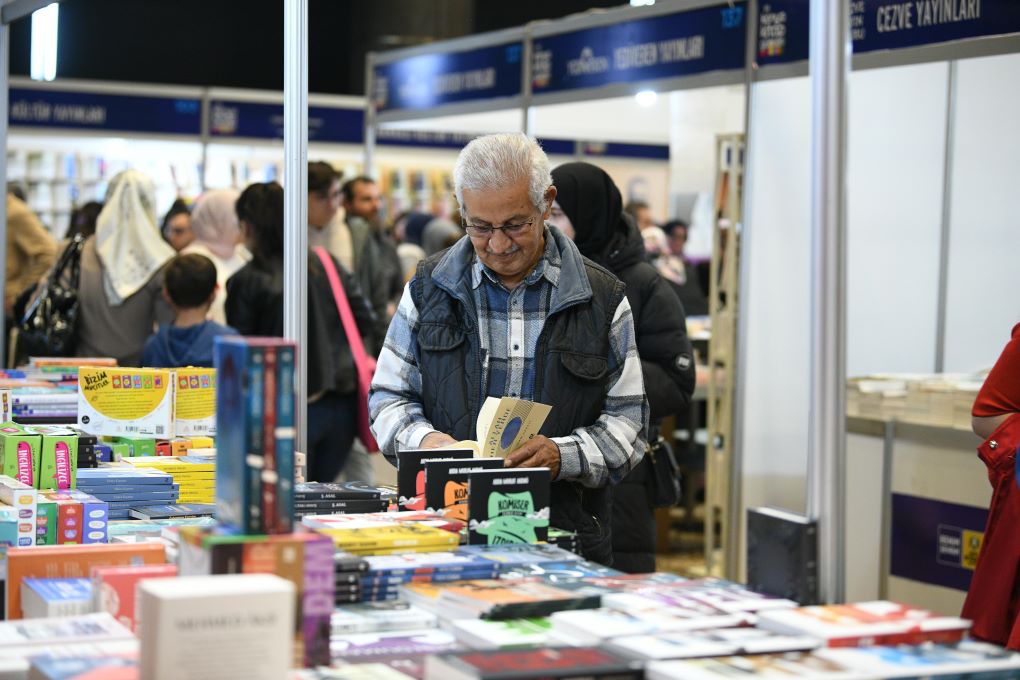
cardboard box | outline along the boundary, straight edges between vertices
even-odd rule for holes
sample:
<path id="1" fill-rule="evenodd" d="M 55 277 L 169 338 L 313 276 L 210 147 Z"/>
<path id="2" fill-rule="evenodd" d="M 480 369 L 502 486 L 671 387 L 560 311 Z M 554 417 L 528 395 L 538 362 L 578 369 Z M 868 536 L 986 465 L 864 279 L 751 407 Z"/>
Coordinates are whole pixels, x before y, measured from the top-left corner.
<path id="1" fill-rule="evenodd" d="M 22 606 L 25 618 L 44 618 L 74 616 L 91 613 L 93 599 L 91 582 L 85 578 L 29 578 L 22 582 L 21 590 Z"/>
<path id="2" fill-rule="evenodd" d="M 146 564 L 163 564 L 167 561 L 164 545 L 147 543 L 38 546 L 30 548 L 12 548 L 7 551 L 6 614 L 8 620 L 22 618 L 20 591 L 21 582 L 26 578 L 37 577 L 89 577 L 91 568 L 97 566 L 135 565 Z"/>
<path id="3" fill-rule="evenodd" d="M 41 436 L 39 475 L 38 489 L 68 490 L 75 488 L 78 463 L 78 433 L 70 429 L 50 426 L 31 426 L 26 429 Z"/>
<path id="4" fill-rule="evenodd" d="M 79 370 L 78 423 L 80 429 L 90 434 L 116 436 L 167 437 L 172 434 L 173 420 L 173 371 L 160 369 L 111 368 L 103 367 L 83 367 Z"/>
<path id="5" fill-rule="evenodd" d="M 216 435 L 216 370 L 212 368 L 202 368 L 188 367 L 175 370 L 175 417 L 174 434 L 179 437 L 186 436 L 203 436 L 212 437 Z"/>
<path id="6" fill-rule="evenodd" d="M 40 457 L 41 437 L 21 425 L 11 422 L 0 423 L 0 455 L 2 459 L 0 466 L 0 473 L 33 487 L 38 488 Z"/>
<path id="7" fill-rule="evenodd" d="M 37 491 L 30 486 L 8 476 L 0 476 L 0 501 L 11 508 L 9 512 L 15 516 L 17 529 L 14 545 L 21 547 L 35 545 L 37 506 Z"/>

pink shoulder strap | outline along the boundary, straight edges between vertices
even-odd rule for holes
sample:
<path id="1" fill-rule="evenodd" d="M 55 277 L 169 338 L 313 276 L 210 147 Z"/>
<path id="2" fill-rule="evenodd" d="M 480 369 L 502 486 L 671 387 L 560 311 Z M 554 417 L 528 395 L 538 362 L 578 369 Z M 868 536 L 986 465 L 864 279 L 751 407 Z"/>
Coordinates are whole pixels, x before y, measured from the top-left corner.
<path id="1" fill-rule="evenodd" d="M 350 305 L 332 258 L 323 247 L 315 247 L 314 251 L 320 260 L 326 273 L 346 336 L 356 364 L 360 367 L 364 366 L 368 361 L 368 357 Z"/>

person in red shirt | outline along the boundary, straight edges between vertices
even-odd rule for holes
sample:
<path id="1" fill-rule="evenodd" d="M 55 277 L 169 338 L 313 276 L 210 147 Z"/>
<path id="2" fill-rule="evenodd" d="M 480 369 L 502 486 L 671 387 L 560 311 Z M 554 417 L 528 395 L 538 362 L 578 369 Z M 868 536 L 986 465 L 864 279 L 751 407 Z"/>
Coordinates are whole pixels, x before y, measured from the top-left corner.
<path id="1" fill-rule="evenodd" d="M 972 409 L 972 429 L 985 440 L 978 448 L 978 455 L 986 465 L 993 492 L 982 547 L 961 616 L 973 621 L 972 633 L 974 637 L 1020 650 L 1020 535 L 1020 491 L 1016 479 L 1016 458 L 1020 437 L 1020 323 L 1013 328 L 1011 339 L 983 384 Z"/>

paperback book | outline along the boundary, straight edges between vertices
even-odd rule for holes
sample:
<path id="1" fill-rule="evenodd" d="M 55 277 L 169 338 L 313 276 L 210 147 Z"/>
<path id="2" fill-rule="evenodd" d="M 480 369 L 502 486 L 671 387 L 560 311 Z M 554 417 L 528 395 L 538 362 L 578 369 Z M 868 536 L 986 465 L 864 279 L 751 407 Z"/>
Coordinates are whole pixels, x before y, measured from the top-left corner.
<path id="1" fill-rule="evenodd" d="M 429 460 L 425 462 L 425 483 L 424 490 L 426 507 L 431 511 L 440 512 L 448 516 L 464 522 L 468 522 L 468 478 L 470 473 L 486 470 L 503 469 L 503 460 L 494 458 L 478 458 L 466 462 L 456 459 Z"/>
<path id="2" fill-rule="evenodd" d="M 425 680 L 457 680 L 474 678 L 480 680 L 511 680 L 533 678 L 610 678 L 616 680 L 643 680 L 644 674 L 639 664 L 622 659 L 608 652 L 595 648 L 546 648 L 548 649 L 493 651 L 476 651 L 457 654 L 446 654 L 427 657 L 425 667 Z"/>
<path id="3" fill-rule="evenodd" d="M 491 545 L 525 543 L 535 543 L 547 540 L 550 512 L 550 491 L 551 477 L 549 468 L 484 470 L 469 474 L 468 515 L 468 543 L 472 545 L 482 544 Z"/>
<path id="4" fill-rule="evenodd" d="M 397 470 L 398 504 L 399 508 L 405 510 L 424 510 L 426 506 L 425 495 L 425 465 L 427 461 L 437 460 L 470 459 L 474 457 L 474 451 L 468 448 L 438 448 L 397 451 Z"/>

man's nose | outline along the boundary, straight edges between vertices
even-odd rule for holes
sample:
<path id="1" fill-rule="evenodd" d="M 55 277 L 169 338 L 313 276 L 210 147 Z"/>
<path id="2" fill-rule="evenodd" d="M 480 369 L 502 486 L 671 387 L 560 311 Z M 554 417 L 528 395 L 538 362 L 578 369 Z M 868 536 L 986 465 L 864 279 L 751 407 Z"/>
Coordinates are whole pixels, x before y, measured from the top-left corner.
<path id="1" fill-rule="evenodd" d="M 508 250 L 513 247 L 513 241 L 506 235 L 502 229 L 495 229 L 491 235 L 489 241 L 489 249 L 495 253 L 500 254 Z"/>

